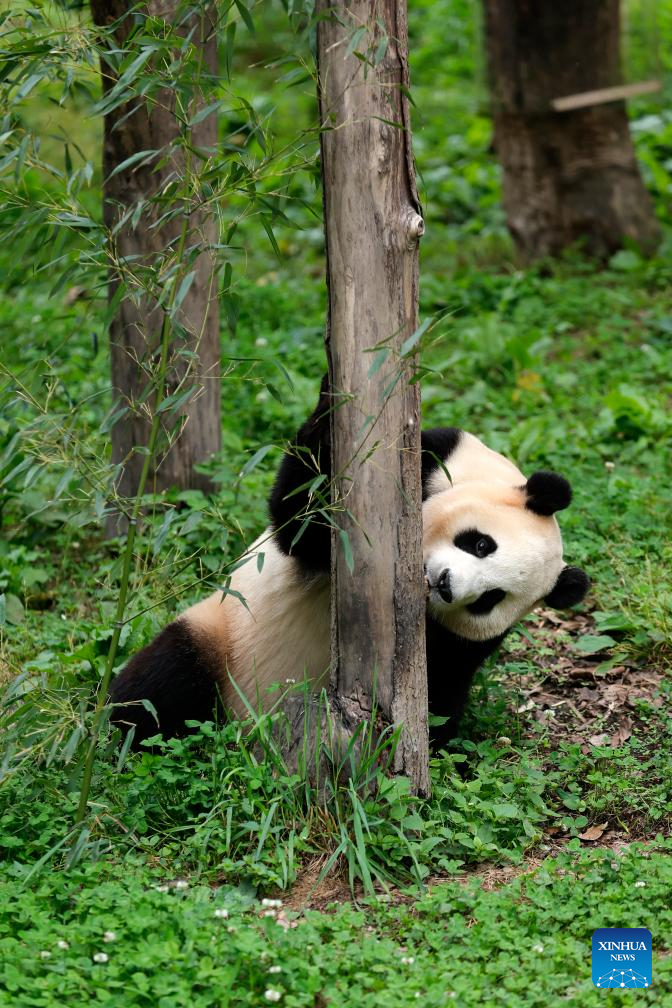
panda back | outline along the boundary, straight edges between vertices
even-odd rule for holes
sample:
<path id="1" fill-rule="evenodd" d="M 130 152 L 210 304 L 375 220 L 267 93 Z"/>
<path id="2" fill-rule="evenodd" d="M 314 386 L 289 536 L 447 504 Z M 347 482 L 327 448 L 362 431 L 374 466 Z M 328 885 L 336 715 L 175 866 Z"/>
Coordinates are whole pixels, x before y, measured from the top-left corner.
<path id="1" fill-rule="evenodd" d="M 273 684 L 308 679 L 313 689 L 320 689 L 328 680 L 330 657 L 330 597 L 329 576 L 324 574 L 307 574 L 295 558 L 287 556 L 277 548 L 268 529 L 250 548 L 248 561 L 234 572 L 227 592 L 218 591 L 190 608 L 181 617 L 216 666 L 218 683 L 224 706 L 241 716 L 246 708 L 231 680 L 254 707 L 268 707 L 275 697 L 268 697 L 266 689 Z"/>

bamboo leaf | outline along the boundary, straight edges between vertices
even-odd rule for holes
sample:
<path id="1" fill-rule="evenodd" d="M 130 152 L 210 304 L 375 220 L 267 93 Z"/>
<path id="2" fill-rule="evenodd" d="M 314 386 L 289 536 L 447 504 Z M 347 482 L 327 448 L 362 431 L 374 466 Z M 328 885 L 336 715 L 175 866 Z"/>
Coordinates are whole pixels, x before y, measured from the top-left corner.
<path id="1" fill-rule="evenodd" d="M 210 103 L 197 111 L 189 121 L 189 126 L 192 127 L 198 124 L 204 120 L 223 105 L 223 99 L 218 100 Z"/>
<path id="2" fill-rule="evenodd" d="M 382 61 L 387 51 L 389 40 L 387 34 L 383 34 L 380 38 L 374 54 L 373 61 L 375 66 L 379 65 Z"/>
<path id="3" fill-rule="evenodd" d="M 367 26 L 361 26 L 354 32 L 349 41 L 346 51 L 346 56 L 352 55 L 367 32 Z"/>
<path id="4" fill-rule="evenodd" d="M 23 83 L 17 91 L 15 100 L 19 101 L 26 97 L 40 81 L 42 81 L 46 75 L 46 70 L 42 72 L 31 74 Z"/>
<path id="5" fill-rule="evenodd" d="M 343 529 L 339 529 L 339 537 L 341 541 L 344 553 L 346 564 L 350 573 L 354 573 L 354 560 L 350 540 L 347 532 Z"/>
<path id="6" fill-rule="evenodd" d="M 253 455 L 245 464 L 241 470 L 237 480 L 241 480 L 247 476 L 275 445 L 271 444 L 267 444 L 258 449 Z"/>
<path id="7" fill-rule="evenodd" d="M 389 356 L 390 349 L 386 347 L 382 347 L 377 351 L 369 368 L 368 373 L 369 378 L 373 377 L 378 372 Z"/>
<path id="8" fill-rule="evenodd" d="M 270 223 L 264 215 L 261 215 L 261 223 L 268 236 L 273 249 L 278 259 L 281 261 L 282 257 Z"/>
<path id="9" fill-rule="evenodd" d="M 200 386 L 198 384 L 194 384 L 187 389 L 179 391 L 172 394 L 165 398 L 157 408 L 157 413 L 162 413 L 170 410 L 177 412 L 194 394 Z"/>
<path id="10" fill-rule="evenodd" d="M 149 149 L 136 152 L 117 165 L 112 171 L 108 177 L 110 179 L 121 172 L 146 158 L 148 160 L 154 155 L 158 153 L 158 149 Z"/>
<path id="11" fill-rule="evenodd" d="M 290 545 L 290 551 L 300 540 L 305 531 L 309 524 L 312 516 L 307 516 L 303 521 L 298 531 L 294 537 Z"/>
<path id="12" fill-rule="evenodd" d="M 408 355 L 416 346 L 433 321 L 433 317 L 427 317 L 420 325 L 411 336 L 410 336 L 405 340 L 400 349 L 400 355 L 403 357 Z"/>
<path id="13" fill-rule="evenodd" d="M 255 29 L 253 20 L 250 12 L 244 2 L 244 0 L 234 0 L 237 9 L 241 17 L 251 34 L 255 34 Z"/>
<path id="14" fill-rule="evenodd" d="M 172 308 L 173 312 L 177 312 L 182 304 L 188 293 L 196 274 L 196 270 L 193 270 L 186 274 L 183 278 L 174 300 Z"/>

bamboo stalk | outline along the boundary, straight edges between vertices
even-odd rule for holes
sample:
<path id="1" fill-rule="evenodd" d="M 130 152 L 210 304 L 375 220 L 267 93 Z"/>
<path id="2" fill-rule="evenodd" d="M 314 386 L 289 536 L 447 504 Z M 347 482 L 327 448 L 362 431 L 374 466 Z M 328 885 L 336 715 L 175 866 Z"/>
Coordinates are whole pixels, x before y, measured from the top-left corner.
<path id="1" fill-rule="evenodd" d="M 130 579 L 130 571 L 137 526 L 148 476 L 154 460 L 161 423 L 159 409 L 165 390 L 168 365 L 168 351 L 171 328 L 170 319 L 179 279 L 179 272 L 174 279 L 162 324 L 161 339 L 161 353 L 157 375 L 157 393 L 151 429 L 129 523 L 123 560 L 121 581 L 113 632 L 108 652 L 104 674 L 99 687 L 94 715 L 90 742 L 85 762 L 79 801 L 75 819 L 76 826 L 84 820 L 88 804 L 97 743 L 99 737 L 103 711 L 105 707 L 124 618 Z M 181 261 L 187 234 L 189 218 L 185 216 L 177 254 L 177 262 Z"/>

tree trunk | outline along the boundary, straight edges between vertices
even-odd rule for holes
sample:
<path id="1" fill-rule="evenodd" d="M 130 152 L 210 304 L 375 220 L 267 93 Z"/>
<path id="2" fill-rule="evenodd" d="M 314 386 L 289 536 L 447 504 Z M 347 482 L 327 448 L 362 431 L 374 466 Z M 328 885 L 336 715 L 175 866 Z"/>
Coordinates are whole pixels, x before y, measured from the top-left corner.
<path id="1" fill-rule="evenodd" d="M 336 515 L 342 534 L 335 534 L 332 552 L 332 688 L 346 726 L 352 727 L 370 716 L 374 700 L 383 722 L 403 725 L 395 768 L 409 776 L 416 792 L 428 792 L 427 690 L 425 640 L 425 595 L 423 586 L 420 460 L 420 406 L 418 385 L 409 385 L 413 360 L 399 354 L 403 343 L 418 327 L 418 243 L 424 229 L 415 186 L 408 103 L 403 91 L 408 87 L 406 4 L 402 1 L 331 3 L 320 0 L 318 9 L 324 16 L 318 26 L 318 52 L 321 143 L 329 300 L 327 338 L 332 395 L 342 404 L 332 412 L 332 466 L 335 500 L 346 510 Z M 390 353 L 382 364 L 373 349 L 383 343 Z M 346 536 L 352 553 L 352 573 L 343 540 Z"/>
<path id="2" fill-rule="evenodd" d="M 527 259 L 556 254 L 577 241 L 592 256 L 605 257 L 631 239 L 646 253 L 655 249 L 660 232 L 636 162 L 623 101 L 555 113 L 551 105 L 553 99 L 620 84 L 620 0 L 484 0 L 486 45 L 497 155 L 503 168 L 503 200 L 509 228 L 520 253 Z"/>
<path id="3" fill-rule="evenodd" d="M 177 280 L 192 270 L 196 272 L 179 310 L 179 335 L 173 334 L 166 395 L 196 385 L 200 388 L 176 414 L 166 413 L 165 440 L 173 442 L 153 468 L 153 488 L 181 487 L 210 489 L 211 483 L 193 467 L 220 450 L 220 336 L 214 249 L 217 238 L 217 222 L 210 209 L 198 206 L 198 199 L 184 183 L 185 175 L 198 173 L 200 161 L 217 143 L 217 119 L 213 113 L 190 129 L 192 165 L 188 168 L 184 147 L 177 144 L 181 127 L 175 113 L 175 91 L 165 87 L 149 102 L 140 97 L 108 112 L 105 117 L 103 165 L 104 185 L 104 221 L 110 235 L 111 266 L 108 292 L 111 303 L 117 296 L 120 283 L 127 289 L 115 310 L 110 329 L 114 407 L 123 413 L 112 428 L 112 460 L 121 470 L 115 487 L 122 497 L 134 496 L 143 462 L 142 448 L 146 446 L 156 398 L 148 394 L 164 313 L 149 288 L 178 260 L 180 247 L 185 265 Z M 120 48 L 127 45 L 130 30 L 136 26 L 128 0 L 91 0 L 94 22 L 107 29 L 115 22 L 114 37 Z M 210 80 L 218 74 L 214 10 L 210 16 L 190 17 L 177 29 L 181 35 L 193 29 L 196 44 L 201 46 L 203 76 Z M 149 0 L 143 11 L 175 27 L 180 6 L 177 0 Z M 161 151 L 145 165 L 133 164 L 112 176 L 114 169 L 134 153 L 149 150 Z M 101 62 L 103 95 L 108 95 L 118 78 L 110 62 Z M 207 103 L 195 86 L 188 112 L 192 116 Z M 158 218 L 179 206 L 184 201 L 188 224 L 185 231 L 184 214 L 176 213 L 156 228 Z M 133 208 L 139 207 L 139 218 L 131 223 L 128 219 Z M 162 195 L 171 180 L 178 188 Z"/>

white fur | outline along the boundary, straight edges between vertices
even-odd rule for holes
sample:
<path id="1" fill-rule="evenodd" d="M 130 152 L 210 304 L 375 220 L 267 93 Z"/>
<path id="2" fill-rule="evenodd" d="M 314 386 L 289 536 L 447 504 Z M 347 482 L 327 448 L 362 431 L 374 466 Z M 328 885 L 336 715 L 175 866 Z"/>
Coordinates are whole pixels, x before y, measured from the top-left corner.
<path id="1" fill-rule="evenodd" d="M 443 569 L 449 569 L 454 601 L 447 605 L 434 587 L 428 595 L 428 610 L 444 627 L 470 640 L 486 640 L 502 634 L 551 591 L 563 566 L 561 537 L 555 518 L 538 516 L 525 508 L 524 475 L 507 459 L 488 448 L 474 436 L 463 432 L 455 451 L 446 462 L 451 480 L 440 469 L 430 478 L 430 496 L 423 506 L 423 551 L 429 582 L 435 586 Z M 186 611 L 182 617 L 210 650 L 214 650 L 221 663 L 220 687 L 225 705 L 240 713 L 244 710 L 231 678 L 251 703 L 270 703 L 265 691 L 269 685 L 307 677 L 317 690 L 328 680 L 330 660 L 330 593 L 328 575 L 305 575 L 296 560 L 279 552 L 268 529 L 250 548 L 247 562 L 234 573 L 229 587 L 245 599 L 246 606 L 236 596 L 219 591 Z M 470 528 L 493 537 L 498 550 L 481 560 L 454 546 L 455 535 Z M 507 594 L 489 614 L 473 615 L 465 608 L 484 592 L 498 587 Z M 257 556 L 265 555 L 259 571 Z"/>
<path id="2" fill-rule="evenodd" d="M 489 483 L 500 483 L 508 487 L 522 486 L 527 481 L 520 471 L 510 460 L 489 448 L 475 436 L 463 430 L 454 451 L 444 462 L 448 474 L 441 468 L 437 468 L 428 481 L 428 494 L 433 495 L 444 491 L 463 482 L 482 481 Z"/>
<path id="3" fill-rule="evenodd" d="M 435 587 L 430 590 L 428 604 L 431 615 L 452 631 L 468 639 L 486 640 L 503 633 L 536 605 L 553 587 L 563 567 L 561 535 L 555 518 L 536 515 L 525 508 L 523 491 L 516 489 L 506 492 L 503 488 L 477 482 L 465 482 L 431 498 L 424 504 L 424 561 L 430 587 L 436 586 L 443 570 L 449 570 L 453 602 L 445 603 Z M 457 534 L 472 529 L 492 537 L 498 548 L 486 557 L 479 558 L 457 547 L 454 542 Z M 488 614 L 471 614 L 466 607 L 487 591 L 501 588 L 507 595 Z"/>
<path id="4" fill-rule="evenodd" d="M 219 591 L 185 611 L 182 617 L 220 656 L 222 671 L 219 685 L 224 704 L 239 714 L 244 713 L 244 706 L 231 679 L 253 705 L 267 706 L 276 696 L 268 697 L 264 691 L 273 683 L 285 684 L 287 678 L 299 682 L 305 675 L 317 690 L 328 680 L 330 658 L 330 592 L 328 575 L 307 576 L 301 570 L 296 560 L 280 553 L 268 529 L 250 548 L 247 562 L 233 573 L 229 589 L 237 592 L 245 599 L 246 605 L 233 595 Z M 259 571 L 257 557 L 262 554 L 263 562 Z"/>

